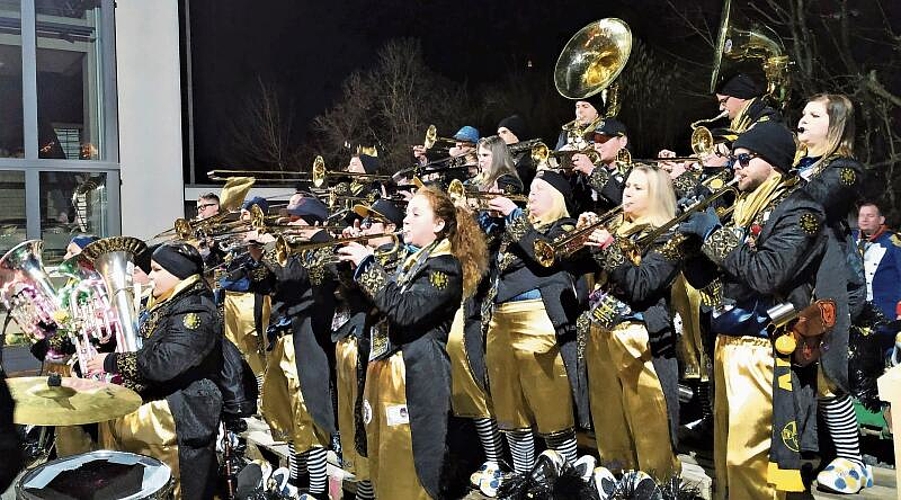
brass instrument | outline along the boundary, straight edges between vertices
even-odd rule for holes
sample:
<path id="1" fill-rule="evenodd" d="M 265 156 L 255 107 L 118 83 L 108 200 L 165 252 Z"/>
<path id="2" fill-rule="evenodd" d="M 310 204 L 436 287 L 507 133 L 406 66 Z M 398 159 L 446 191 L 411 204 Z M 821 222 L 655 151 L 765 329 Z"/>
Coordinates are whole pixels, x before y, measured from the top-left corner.
<path id="1" fill-rule="evenodd" d="M 534 243 L 534 252 L 538 263 L 545 267 L 551 267 L 556 261 L 568 258 L 584 247 L 585 243 L 589 241 L 591 235 L 595 231 L 608 225 L 614 218 L 622 213 L 624 205 L 619 205 L 603 214 L 594 222 L 582 228 L 571 231 L 550 242 L 538 239 Z"/>
<path id="2" fill-rule="evenodd" d="M 728 116 L 728 111 L 723 110 L 720 114 L 715 117 L 708 119 L 697 120 L 690 125 L 692 130 L 691 139 L 691 147 L 696 156 L 707 156 L 713 152 L 715 143 L 713 136 L 709 128 L 698 124 L 703 123 L 712 123 Z"/>
<path id="3" fill-rule="evenodd" d="M 168 241 L 174 239 L 191 240 L 196 230 L 205 227 L 223 222 L 234 216 L 234 214 L 240 207 L 255 181 L 252 177 L 229 177 L 220 192 L 219 199 L 220 213 L 208 218 L 191 222 L 183 218 L 176 219 L 173 227 L 154 236 L 150 241 L 157 242 Z"/>
<path id="4" fill-rule="evenodd" d="M 543 139 L 539 138 L 536 138 L 524 141 L 521 141 L 511 145 L 507 145 L 507 150 L 511 155 L 516 154 L 522 151 L 532 151 L 534 147 L 539 144 L 543 143 Z"/>
<path id="5" fill-rule="evenodd" d="M 593 164 L 597 164 L 600 160 L 600 154 L 590 145 L 581 149 L 573 150 L 551 151 L 547 145 L 542 142 L 538 142 L 532 149 L 531 153 L 531 157 L 534 162 L 539 165 L 546 164 L 551 157 L 557 159 L 557 169 L 570 170 L 573 168 L 571 158 L 576 154 L 585 154 Z"/>
<path id="6" fill-rule="evenodd" d="M 767 80 L 766 95 L 781 103 L 786 101 L 790 78 L 788 69 L 791 64 L 781 40 L 771 28 L 763 25 L 753 25 L 748 30 L 733 26 L 733 14 L 730 0 L 725 0 L 718 38 L 715 50 L 713 69 L 710 82 L 710 92 L 714 93 L 719 82 L 719 76 L 733 65 L 751 60 L 759 61 Z M 737 132 L 743 132 L 744 128 L 736 127 L 735 122 L 731 128 Z"/>
<path id="7" fill-rule="evenodd" d="M 348 177 L 358 180 L 367 180 L 371 181 L 382 180 L 389 180 L 393 176 L 387 175 L 371 174 L 365 173 L 342 171 L 328 171 L 325 166 L 323 158 L 317 155 L 314 161 L 311 173 L 313 185 L 318 188 L 323 186 L 329 176 Z"/>
<path id="8" fill-rule="evenodd" d="M 22 330 L 33 342 L 55 333 L 57 326 L 57 316 L 61 309 L 56 290 L 43 266 L 41 257 L 43 242 L 39 240 L 29 240 L 12 247 L 0 260 L 0 297 L 7 312 L 16 322 Z"/>
<path id="9" fill-rule="evenodd" d="M 454 203 L 461 202 L 467 206 L 474 202 L 477 206 L 478 210 L 489 210 L 488 204 L 493 198 L 504 197 L 518 203 L 524 203 L 528 202 L 528 196 L 502 193 L 481 192 L 467 189 L 459 179 L 453 179 L 448 186 L 447 191 L 448 195 Z"/>
<path id="10" fill-rule="evenodd" d="M 303 254 L 315 250 L 326 248 L 336 248 L 343 244 L 353 242 L 363 242 L 368 240 L 389 237 L 393 238 L 395 249 L 399 243 L 399 237 L 404 231 L 394 231 L 396 232 L 365 235 L 353 237 L 340 238 L 330 241 L 320 242 L 298 241 L 293 241 L 280 235 L 276 239 L 274 248 L 276 260 L 279 265 L 284 267 L 287 263 L 288 258 L 294 254 Z M 337 259 L 327 259 L 323 264 L 335 263 Z"/>
<path id="11" fill-rule="evenodd" d="M 427 128 L 423 142 L 424 149 L 431 150 L 437 143 L 444 143 L 453 145 L 457 142 L 455 138 L 439 137 L 437 134 L 437 129 L 435 125 L 431 124 Z"/>
<path id="12" fill-rule="evenodd" d="M 134 293 L 133 278 L 134 259 L 138 254 L 148 251 L 147 247 L 141 240 L 132 237 L 116 236 L 95 241 L 84 248 L 83 253 L 103 279 L 113 307 L 117 314 L 121 332 L 117 340 L 117 349 L 121 352 L 135 352 L 141 347 L 141 340 L 137 330 L 138 314 Z"/>

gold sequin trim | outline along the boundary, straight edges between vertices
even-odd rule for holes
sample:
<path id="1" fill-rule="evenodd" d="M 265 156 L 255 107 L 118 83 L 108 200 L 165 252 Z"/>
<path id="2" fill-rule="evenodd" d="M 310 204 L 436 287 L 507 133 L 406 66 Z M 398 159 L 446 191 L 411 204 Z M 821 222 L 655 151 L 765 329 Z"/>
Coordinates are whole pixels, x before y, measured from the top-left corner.
<path id="1" fill-rule="evenodd" d="M 675 179 L 673 181 L 673 188 L 678 195 L 685 196 L 690 195 L 699 181 L 699 178 L 691 172 L 685 172 Z"/>
<path id="2" fill-rule="evenodd" d="M 676 233 L 664 244 L 656 250 L 659 253 L 667 260 L 673 262 L 679 261 L 684 257 L 683 244 L 687 238 L 684 234 Z"/>
<path id="3" fill-rule="evenodd" d="M 615 270 L 626 263 L 626 256 L 621 247 L 618 241 L 614 241 L 606 250 L 594 254 L 595 259 L 602 268 L 607 271 Z"/>
<path id="4" fill-rule="evenodd" d="M 842 168 L 839 175 L 840 181 L 843 185 L 849 186 L 853 185 L 856 181 L 856 174 L 854 170 L 850 168 Z"/>
<path id="5" fill-rule="evenodd" d="M 268 276 L 270 272 L 268 268 L 264 266 L 259 266 L 250 270 L 250 273 L 249 273 L 251 281 L 256 282 L 260 282 L 265 280 Z"/>
<path id="6" fill-rule="evenodd" d="M 709 307 L 718 307 L 723 304 L 724 298 L 722 281 L 718 278 L 716 278 L 706 286 L 699 290 L 702 305 Z"/>
<path id="7" fill-rule="evenodd" d="M 116 369 L 123 379 L 123 385 L 139 393 L 145 386 L 141 383 L 141 378 L 137 366 L 137 360 L 136 353 L 132 352 L 116 353 Z"/>
<path id="8" fill-rule="evenodd" d="M 811 213 L 803 213 L 800 218 L 800 225 L 802 229 L 806 234 L 811 235 L 816 235 L 819 230 L 819 222 L 815 215 Z"/>
<path id="9" fill-rule="evenodd" d="M 523 211 L 519 216 L 514 219 L 511 223 L 507 225 L 505 236 L 511 241 L 520 241 L 532 227 L 528 220 L 528 215 L 527 211 Z"/>
<path id="10" fill-rule="evenodd" d="M 609 180 L 610 176 L 610 172 L 603 166 L 599 166 L 594 169 L 592 173 L 588 178 L 588 182 L 591 187 L 597 191 L 601 191 L 605 187 Z"/>
<path id="11" fill-rule="evenodd" d="M 358 282 L 362 290 L 371 297 L 375 297 L 386 286 L 388 279 L 385 271 L 381 266 L 374 264 L 370 264 L 366 269 L 358 278 Z"/>
<path id="12" fill-rule="evenodd" d="M 732 250 L 739 246 L 740 242 L 735 234 L 727 228 L 721 228 L 714 231 L 707 239 L 702 246 L 702 251 L 705 255 L 716 263 L 721 264 Z"/>

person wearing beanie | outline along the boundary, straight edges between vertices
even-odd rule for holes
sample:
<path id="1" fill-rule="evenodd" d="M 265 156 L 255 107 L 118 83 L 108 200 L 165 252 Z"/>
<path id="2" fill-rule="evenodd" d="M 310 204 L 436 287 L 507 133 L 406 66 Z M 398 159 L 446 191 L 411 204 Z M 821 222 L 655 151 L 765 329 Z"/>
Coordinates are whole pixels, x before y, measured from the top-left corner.
<path id="1" fill-rule="evenodd" d="M 774 349 L 773 340 L 785 332 L 767 330 L 772 321 L 767 311 L 780 304 L 800 312 L 812 304 L 811 284 L 816 282 L 827 248 L 823 234 L 826 218 L 823 208 L 799 187 L 798 179 L 788 173 L 795 150 L 792 133 L 776 122 L 761 122 L 740 135 L 732 147 L 739 192 L 729 224 L 722 226 L 714 209 L 694 213 L 676 228 L 678 232 L 702 242 L 700 254 L 685 265 L 688 280 L 700 291 L 710 286 L 713 308 L 722 312 L 712 317 L 710 327 L 716 338 L 714 350 L 714 458 L 718 498 L 775 498 L 785 492 L 806 490 L 800 474 L 802 445 L 813 429 L 806 425 L 806 406 L 801 406 L 800 393 L 794 382 L 803 379 L 802 366 L 810 362 L 803 349 L 794 350 L 790 342 L 781 343 L 781 351 Z"/>
<path id="2" fill-rule="evenodd" d="M 211 291 L 202 278 L 203 260 L 196 248 L 185 242 L 177 241 L 161 245 L 152 254 L 150 277 L 154 284 L 146 319 L 141 323 L 140 334 L 143 344 L 137 351 L 98 354 L 88 362 L 89 374 L 107 373 L 121 379 L 123 384 L 141 394 L 144 404 L 136 412 L 101 424 L 100 435 L 104 448 L 113 449 L 151 456 L 170 466 L 175 480 L 175 496 L 181 498 L 212 499 L 218 482 L 215 444 L 222 405 L 222 396 L 216 382 L 222 369 L 221 324 Z"/>
<path id="3" fill-rule="evenodd" d="M 525 120 L 518 115 L 512 115 L 500 121 L 497 130 L 497 134 L 509 148 L 526 140 L 529 140 L 530 135 Z M 511 149 L 513 162 L 517 173 L 524 186 L 530 186 L 535 174 L 537 168 L 531 154 L 531 148 L 527 148 L 513 153 Z"/>
<path id="4" fill-rule="evenodd" d="M 730 123 L 729 128 L 737 133 L 741 133 L 758 123 L 764 121 L 776 121 L 781 123 L 783 119 L 782 115 L 768 103 L 765 94 L 766 85 L 746 72 L 737 72 L 722 79 L 716 88 L 715 94 L 720 112 L 726 112 Z"/>
<path id="5" fill-rule="evenodd" d="M 268 211 L 269 205 L 267 199 L 257 196 L 246 200 L 242 205 L 240 212 L 240 216 L 242 220 L 250 220 L 252 206 L 256 205 L 265 215 Z"/>
<path id="6" fill-rule="evenodd" d="M 268 295 L 271 299 L 271 312 L 268 331 L 267 363 L 262 382 L 261 412 L 275 438 L 288 442 L 290 471 L 289 483 L 294 487 L 304 486 L 313 498 L 325 498 L 327 479 L 326 457 L 333 435 L 337 432 L 331 388 L 334 378 L 334 347 L 329 335 L 335 313 L 335 292 L 337 285 L 331 263 L 332 248 L 327 247 L 311 252 L 288 252 L 282 261 L 271 248 L 252 246 L 247 249 L 252 260 L 230 275 L 231 280 L 248 282 L 248 292 Z M 305 218 L 320 221 L 328 215 L 319 200 L 296 193 L 288 204 L 289 224 L 297 226 L 297 233 L 290 236 L 313 242 L 326 242 L 334 240 L 326 231 L 307 225 Z M 305 462 L 307 471 L 306 480 L 300 469 Z"/>
<path id="7" fill-rule="evenodd" d="M 489 208 L 503 214 L 506 219 L 506 232 L 495 255 L 489 289 L 483 303 L 481 320 L 486 341 L 485 361 L 491 395 L 498 426 L 505 434 L 512 453 L 515 472 L 524 474 L 534 466 L 533 428 L 544 439 L 548 448 L 556 450 L 571 462 L 576 460 L 575 425 L 588 425 L 587 392 L 576 369 L 579 355 L 575 321 L 583 299 L 585 288 L 572 263 L 557 261 L 548 268 L 536 261 L 535 241 L 553 241 L 575 227 L 575 220 L 570 217 L 565 200 L 573 195 L 569 180 L 554 170 L 540 170 L 532 181 L 527 210 L 520 208 L 508 198 L 498 197 L 490 201 Z M 576 402 L 575 408 L 569 402 L 571 398 Z"/>
<path id="8" fill-rule="evenodd" d="M 816 287 L 817 295 L 834 297 L 837 307 L 837 321 L 830 334 L 830 348 L 819 362 L 823 375 L 830 383 L 831 391 L 821 391 L 817 406 L 836 450 L 836 458 L 816 476 L 819 488 L 841 493 L 855 493 L 872 485 L 872 470 L 862 461 L 857 416 L 852 404 L 851 392 L 859 393 L 862 388 L 850 387 L 849 370 L 857 366 L 849 367 L 848 344 L 851 321 L 861 313 L 867 299 L 867 279 L 864 275 L 864 261 L 853 240 L 847 220 L 862 197 L 865 169 L 854 157 L 854 105 L 847 96 L 839 94 L 818 94 L 808 100 L 797 125 L 801 154 L 795 166 L 798 175 L 807 180 L 802 189 L 825 208 L 830 252 L 827 257 L 831 264 L 822 266 L 823 273 L 818 276 Z M 842 279 L 836 279 L 841 270 L 846 270 Z M 851 363 L 860 363 L 856 358 L 850 358 Z M 880 374 L 873 373 L 873 379 Z"/>
<path id="9" fill-rule="evenodd" d="M 79 234 L 72 238 L 66 248 L 66 252 L 62 260 L 66 260 L 81 253 L 86 246 L 99 239 L 96 235 L 90 234 Z"/>

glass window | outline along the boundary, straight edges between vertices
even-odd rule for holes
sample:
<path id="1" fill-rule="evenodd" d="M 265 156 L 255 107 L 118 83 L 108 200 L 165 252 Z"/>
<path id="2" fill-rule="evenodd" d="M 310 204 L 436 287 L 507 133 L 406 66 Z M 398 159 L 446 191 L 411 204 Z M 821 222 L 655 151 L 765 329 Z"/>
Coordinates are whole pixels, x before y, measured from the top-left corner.
<path id="1" fill-rule="evenodd" d="M 21 20 L 20 16 L 21 4 L 20 0 L 0 0 L 0 158 L 9 158 L 24 157 L 23 112 Z"/>
<path id="2" fill-rule="evenodd" d="M 107 174 L 103 172 L 40 172 L 41 237 L 44 241 L 44 261 L 49 264 L 58 263 L 64 255 L 68 244 L 72 237 L 78 234 L 88 233 L 103 237 L 108 236 L 108 211 Z"/>
<path id="3" fill-rule="evenodd" d="M 0 257 L 14 246 L 26 240 L 26 207 L 25 184 L 25 174 L 21 171 L 0 171 Z"/>
<path id="4" fill-rule="evenodd" d="M 37 106 L 39 157 L 48 159 L 89 160 L 104 160 L 105 151 L 102 142 L 104 123 L 101 100 L 103 79 L 101 48 L 100 10 L 99 3 L 65 0 L 36 0 L 37 72 Z"/>

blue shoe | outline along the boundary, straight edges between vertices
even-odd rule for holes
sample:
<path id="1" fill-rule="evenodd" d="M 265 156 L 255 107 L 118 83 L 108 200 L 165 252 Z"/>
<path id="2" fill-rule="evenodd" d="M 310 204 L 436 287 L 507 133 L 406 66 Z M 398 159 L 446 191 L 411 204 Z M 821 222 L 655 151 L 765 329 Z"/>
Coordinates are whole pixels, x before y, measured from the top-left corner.
<path id="1" fill-rule="evenodd" d="M 855 494 L 866 488 L 873 487 L 873 474 L 871 466 L 864 466 L 850 460 L 843 458 L 836 458 L 822 471 L 817 475 L 818 489 L 830 492 L 844 494 Z"/>

